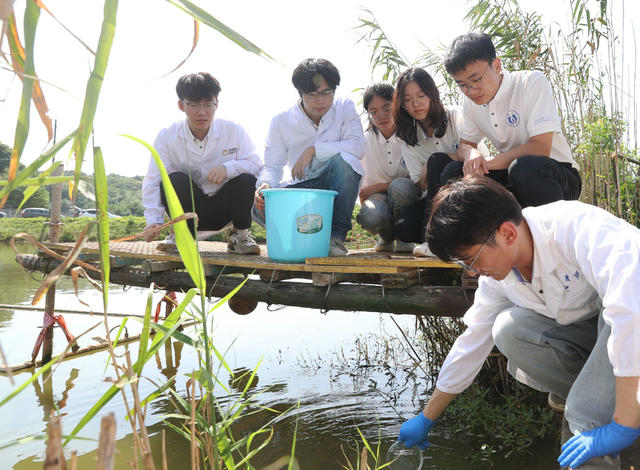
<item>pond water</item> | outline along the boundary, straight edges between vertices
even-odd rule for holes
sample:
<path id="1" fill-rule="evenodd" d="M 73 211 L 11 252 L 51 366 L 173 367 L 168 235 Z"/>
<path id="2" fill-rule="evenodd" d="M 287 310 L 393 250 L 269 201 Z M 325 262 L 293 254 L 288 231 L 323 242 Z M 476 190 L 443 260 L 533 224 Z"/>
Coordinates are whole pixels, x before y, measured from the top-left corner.
<path id="1" fill-rule="evenodd" d="M 388 448 L 395 442 L 400 425 L 422 408 L 430 384 L 422 371 L 412 366 L 405 353 L 406 344 L 389 314 L 329 312 L 289 307 L 273 311 L 261 303 L 251 315 L 239 316 L 223 305 L 213 312 L 214 342 L 236 374 L 257 368 L 257 384 L 252 388 L 257 412 L 237 423 L 236 434 L 250 432 L 271 420 L 274 433 L 271 443 L 252 462 L 258 469 L 289 453 L 296 434 L 296 457 L 302 470 L 331 470 L 354 464 L 362 443 L 359 429 L 370 443 L 381 442 L 380 456 L 385 456 Z M 110 384 L 105 381 L 113 377 L 106 352 L 97 352 L 60 363 L 47 380 L 40 377 L 0 410 L 0 460 L 2 468 L 42 469 L 46 424 L 51 413 L 60 413 L 64 433 L 69 433 Z M 544 469 L 557 468 L 554 442 L 540 442 L 534 454 L 524 453 L 503 461 L 499 456 L 492 462 L 472 462 L 470 444 L 446 427 L 446 423 L 437 423 L 431 435 L 432 446 L 424 454 L 423 469 L 512 468 Z M 117 420 L 117 441 L 116 469 L 130 468 L 133 441 L 122 398 L 119 394 L 79 434 L 88 440 L 74 440 L 65 449 L 67 456 L 75 449 L 79 456 L 79 468 L 94 468 L 100 418 L 113 410 Z M 29 359 L 42 320 L 42 313 L 0 308 L 0 344 L 10 365 Z M 186 396 L 186 376 L 198 365 L 194 352 L 187 346 L 172 341 L 145 367 L 140 387 L 142 397 L 156 389 L 153 385 L 177 374 L 175 389 L 181 396 Z M 163 415 L 175 411 L 168 399 L 153 401 L 147 412 L 147 423 L 154 453 L 159 464 L 162 430 L 166 431 L 169 468 L 189 468 L 189 444 L 164 424 Z M 13 259 L 13 253 L 7 245 L 0 245 L 0 304 L 29 304 L 43 275 L 23 272 Z M 109 311 L 137 315 L 144 314 L 147 290 L 112 286 L 109 293 Z M 93 344 L 93 337 L 105 337 L 105 328 L 99 315 L 63 314 L 70 329 L 76 336 L 95 324 L 101 324 L 78 341 L 82 346 Z M 86 310 L 75 295 L 71 282 L 67 278 L 57 285 L 56 308 Z M 101 295 L 86 283 L 81 283 L 80 298 L 99 313 L 102 304 Z M 410 338 L 415 336 L 414 318 L 410 316 L 393 316 Z M 222 403 L 233 401 L 240 393 L 229 386 L 227 391 L 220 385 L 217 394 Z M 0 375 L 0 401 L 14 389 L 8 377 Z M 54 353 L 62 351 L 66 343 L 61 330 L 55 329 Z M 26 381 L 34 371 L 14 375 L 16 386 Z M 221 385 L 227 386 L 230 376 L 222 369 L 218 375 Z M 138 345 L 135 341 L 127 346 L 132 358 L 137 358 Z M 138 322 L 127 322 L 130 334 L 139 330 Z M 120 325 L 122 318 L 110 318 L 109 327 Z M 268 407 L 283 413 L 260 410 L 258 406 Z M 153 305 L 162 295 L 156 292 Z"/>

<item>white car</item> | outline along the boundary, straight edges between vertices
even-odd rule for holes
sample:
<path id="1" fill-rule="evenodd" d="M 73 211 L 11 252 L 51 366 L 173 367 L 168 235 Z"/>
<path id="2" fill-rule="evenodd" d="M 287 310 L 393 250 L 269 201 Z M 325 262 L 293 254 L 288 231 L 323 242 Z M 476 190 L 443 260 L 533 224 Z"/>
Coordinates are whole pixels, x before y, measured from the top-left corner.
<path id="1" fill-rule="evenodd" d="M 97 209 L 81 209 L 77 217 L 96 217 L 97 213 Z M 109 212 L 107 212 L 108 217 L 111 218 L 120 218 L 121 216 L 113 214 Z"/>

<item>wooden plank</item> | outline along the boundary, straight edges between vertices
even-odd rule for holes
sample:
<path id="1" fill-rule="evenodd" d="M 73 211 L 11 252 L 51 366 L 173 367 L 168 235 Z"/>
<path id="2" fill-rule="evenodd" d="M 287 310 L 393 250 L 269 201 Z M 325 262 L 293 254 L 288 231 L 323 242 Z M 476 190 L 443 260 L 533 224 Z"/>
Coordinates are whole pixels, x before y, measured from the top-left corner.
<path id="1" fill-rule="evenodd" d="M 354 266 L 386 266 L 409 267 L 450 268 L 460 269 L 456 263 L 446 263 L 435 257 L 415 257 L 408 255 L 377 253 L 371 250 L 361 250 L 342 257 L 308 258 L 305 261 L 306 264 L 317 265 L 344 265 L 346 264 Z"/>
<path id="2" fill-rule="evenodd" d="M 183 262 L 169 261 L 160 261 L 144 260 L 142 263 L 142 269 L 148 272 L 158 272 L 167 271 L 184 268 Z"/>
<path id="3" fill-rule="evenodd" d="M 380 266 L 354 265 L 344 265 L 344 262 L 336 262 L 326 265 L 319 265 L 300 263 L 292 263 L 276 262 L 269 259 L 266 247 L 261 245 L 262 255 L 243 255 L 227 252 L 226 243 L 222 242 L 200 241 L 198 245 L 201 253 L 202 260 L 205 265 L 211 264 L 221 266 L 230 266 L 262 270 L 267 269 L 283 271 L 328 272 L 357 273 L 394 273 L 399 272 L 398 267 L 392 264 Z M 171 253 L 158 250 L 154 247 L 160 242 L 119 242 L 110 244 L 110 253 L 115 256 L 142 258 L 157 261 L 181 261 L 179 253 Z M 47 244 L 48 248 L 60 251 L 68 251 L 74 246 L 70 243 L 58 243 L 56 244 Z M 83 253 L 99 253 L 99 248 L 97 242 L 88 242 L 83 249 Z"/>

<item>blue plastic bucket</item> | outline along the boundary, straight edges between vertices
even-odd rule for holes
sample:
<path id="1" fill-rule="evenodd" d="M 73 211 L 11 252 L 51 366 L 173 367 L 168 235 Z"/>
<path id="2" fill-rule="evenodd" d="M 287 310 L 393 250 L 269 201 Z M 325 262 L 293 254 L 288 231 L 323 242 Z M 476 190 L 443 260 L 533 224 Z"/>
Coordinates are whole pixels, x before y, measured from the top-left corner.
<path id="1" fill-rule="evenodd" d="M 302 262 L 308 257 L 328 257 L 332 223 L 333 201 L 338 192 L 330 190 L 311 189 L 301 188 L 263 189 L 265 200 L 265 216 L 268 254 L 270 259 L 281 262 Z"/>

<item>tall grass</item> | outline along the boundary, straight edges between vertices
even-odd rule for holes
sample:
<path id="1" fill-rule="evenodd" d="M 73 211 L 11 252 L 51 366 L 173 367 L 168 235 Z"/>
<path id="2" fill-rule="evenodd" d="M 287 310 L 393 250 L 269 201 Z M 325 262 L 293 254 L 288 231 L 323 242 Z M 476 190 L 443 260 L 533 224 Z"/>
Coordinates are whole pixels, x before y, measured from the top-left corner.
<path id="1" fill-rule="evenodd" d="M 230 409 L 221 407 L 216 397 L 217 393 L 230 391 L 216 378 L 221 367 L 233 375 L 221 351 L 216 348 L 212 333 L 212 317 L 215 309 L 226 302 L 243 284 L 211 308 L 207 308 L 204 271 L 197 245 L 183 219 L 174 225 L 177 246 L 185 266 L 196 287 L 190 290 L 161 325 L 151 321 L 152 295 L 156 286 L 150 285 L 142 329 L 138 356 L 135 360 L 127 353 L 123 356 L 116 355 L 117 340 L 127 322 L 122 325 L 118 334 L 112 339 L 107 313 L 110 271 L 109 256 L 110 225 L 107 216 L 107 185 L 101 148 L 88 146 L 95 117 L 100 111 L 98 104 L 101 90 L 108 67 L 112 44 L 117 31 L 118 0 L 105 0 L 101 30 L 94 56 L 94 62 L 86 84 L 83 106 L 76 129 L 45 152 L 30 165 L 18 172 L 18 166 L 31 126 L 29 110 L 33 101 L 41 114 L 46 107 L 36 72 L 34 46 L 39 15 L 42 9 L 52 14 L 40 1 L 27 0 L 24 15 L 25 46 L 23 48 L 14 14 L 10 14 L 3 24 L 2 35 L 6 37 L 11 49 L 11 66 L 23 81 L 22 101 L 18 115 L 8 181 L 0 182 L 0 208 L 11 191 L 20 186 L 34 187 L 73 180 L 72 191 L 76 192 L 87 147 L 92 149 L 102 281 L 104 325 L 110 351 L 110 363 L 114 376 L 112 385 L 83 416 L 66 438 L 65 444 L 77 437 L 85 425 L 99 413 L 108 402 L 118 394 L 122 395 L 134 438 L 135 460 L 148 470 L 156 468 L 145 425 L 147 403 L 169 392 L 177 408 L 173 418 L 179 418 L 183 424 L 172 427 L 192 443 L 191 468 L 231 469 L 250 468 L 250 458 L 270 441 L 267 426 L 239 438 L 233 435 L 230 425 L 246 412 L 250 399 L 247 386 Z M 170 338 L 197 350 L 198 362 L 190 377 L 191 398 L 184 398 L 174 391 L 168 392 L 171 381 L 160 385 L 150 396 L 140 397 L 139 384 L 144 378 L 144 367 Z M 250 41 L 189 0 L 168 0 L 180 10 L 193 18 L 197 26 L 200 22 L 216 30 L 244 49 L 271 59 L 266 53 Z M 45 165 L 71 142 L 75 160 L 74 177 L 50 177 L 50 173 L 59 163 L 46 170 Z M 148 148 L 161 171 L 170 214 L 174 220 L 184 213 L 157 153 L 149 144 L 139 141 Z M 0 400 L 0 406 L 9 403 L 33 378 Z M 185 319 L 196 320 L 192 335 L 179 330 Z M 36 377 L 53 366 L 53 361 L 44 367 Z M 50 127 L 45 115 L 43 122 Z M 200 395 L 196 401 L 196 389 Z"/>

